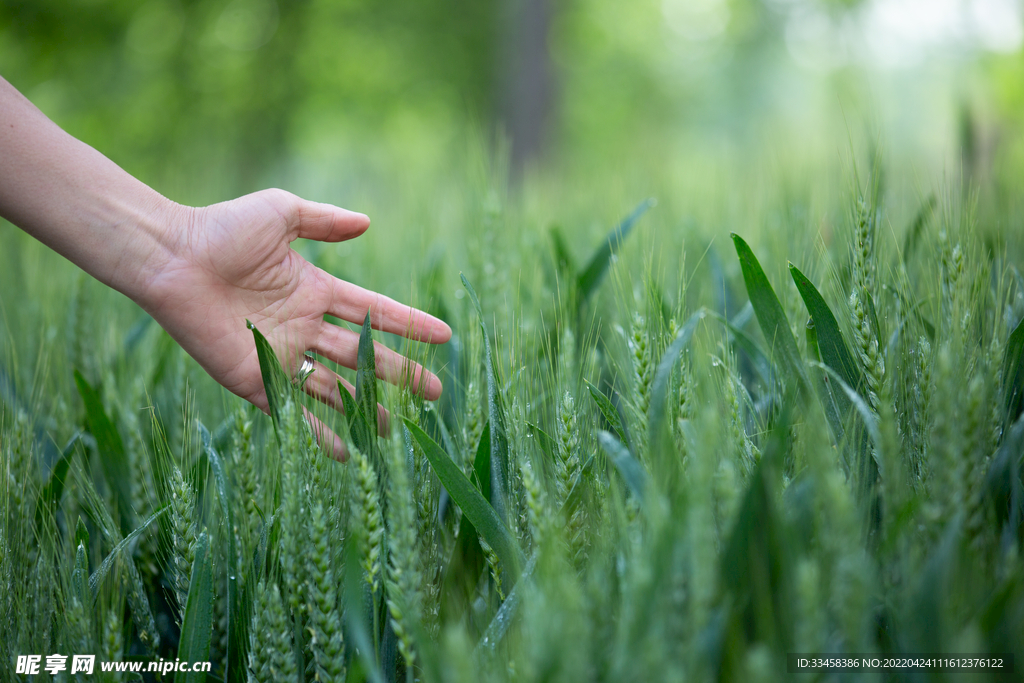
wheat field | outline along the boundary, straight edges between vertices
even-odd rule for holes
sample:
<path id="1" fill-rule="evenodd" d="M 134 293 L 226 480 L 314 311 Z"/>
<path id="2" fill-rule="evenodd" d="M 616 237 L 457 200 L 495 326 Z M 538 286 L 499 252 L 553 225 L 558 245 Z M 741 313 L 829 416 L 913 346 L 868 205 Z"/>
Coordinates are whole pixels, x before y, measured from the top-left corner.
<path id="1" fill-rule="evenodd" d="M 272 408 L 268 417 L 216 388 L 148 318 L 6 226 L 0 395 L 0 679 L 29 680 L 14 671 L 19 656 L 92 653 L 101 661 L 210 661 L 211 671 L 173 674 L 186 681 L 789 681 L 788 653 L 897 657 L 915 653 L 1009 655 L 1024 667 L 1024 507 L 1022 391 L 1024 384 L 1024 283 L 1017 269 L 1020 239 L 968 189 L 939 185 L 929 195 L 886 186 L 881 161 L 868 171 L 838 170 L 846 184 L 819 194 L 813 180 L 767 183 L 757 193 L 672 187 L 657 196 L 586 210 L 579 199 L 519 199 L 491 188 L 467 191 L 442 212 L 457 218 L 435 238 L 441 249 L 404 271 L 370 245 L 348 256 L 308 251 L 323 267 L 371 286 L 413 289 L 415 302 L 452 323 L 454 341 L 433 351 L 362 329 L 358 369 L 341 371 L 358 387 L 341 416 L 316 407 L 288 378 L 258 330 L 253 331 Z M 446 388 L 437 404 L 375 380 L 372 338 L 406 351 L 439 373 Z M 302 415 L 304 405 L 333 425 L 349 447 L 343 463 L 322 454 Z M 889 674 L 801 674 L 808 680 L 946 680 L 944 673 Z M 972 680 L 1018 680 L 1005 668 L 972 673 Z M 139 680 L 139 674 L 96 671 L 96 680 Z M 75 675 L 42 671 L 30 680 L 73 680 Z M 377 428 L 377 403 L 391 411 L 387 429 Z"/>

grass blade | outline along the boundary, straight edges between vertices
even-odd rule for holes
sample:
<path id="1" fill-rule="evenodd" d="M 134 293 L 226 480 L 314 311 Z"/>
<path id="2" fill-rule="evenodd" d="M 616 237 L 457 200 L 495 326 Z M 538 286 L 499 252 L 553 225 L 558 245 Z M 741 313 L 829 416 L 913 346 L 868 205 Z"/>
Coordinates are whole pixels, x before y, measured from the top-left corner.
<path id="1" fill-rule="evenodd" d="M 799 292 L 811 317 L 818 350 L 822 361 L 832 372 L 822 375 L 818 384 L 818 394 L 837 443 L 841 442 L 846 432 L 846 422 L 854 411 L 858 412 L 867 427 L 872 443 L 880 449 L 877 421 L 870 410 L 865 413 L 867 406 L 860 395 L 864 388 L 864 380 L 859 367 L 845 342 L 836 319 L 819 291 L 794 264 L 790 264 L 790 271 Z M 840 391 L 834 391 L 826 375 L 833 375 L 840 380 Z M 865 452 L 865 448 L 860 448 L 861 457 Z"/>
<path id="2" fill-rule="evenodd" d="M 868 433 L 873 448 L 867 448 L 866 443 L 859 451 L 859 465 L 854 475 L 858 478 L 859 490 L 862 496 L 869 496 L 871 487 L 877 482 L 881 466 L 877 459 L 883 448 L 883 443 L 877 417 L 860 394 L 843 380 L 833 369 L 826 365 L 819 363 L 813 363 L 814 366 L 820 368 L 836 382 L 850 403 L 859 415 Z"/>
<path id="3" fill-rule="evenodd" d="M 55 515 L 60 503 L 68 471 L 74 455 L 81 441 L 81 431 L 74 434 L 62 451 L 60 458 L 54 465 L 47 483 L 38 495 L 35 508 L 35 522 L 38 530 L 42 527 L 44 514 Z"/>
<path id="4" fill-rule="evenodd" d="M 537 425 L 528 421 L 527 428 L 537 436 L 539 445 L 542 451 L 547 457 L 549 462 L 554 462 L 557 449 L 557 445 L 554 439 L 547 432 Z"/>
<path id="5" fill-rule="evenodd" d="M 1002 371 L 1003 383 L 1003 400 L 1006 413 L 1004 425 L 1007 426 L 1015 422 L 1022 409 L 1022 399 L 1024 399 L 1024 320 L 1021 320 L 1009 336 L 1005 351 Z"/>
<path id="6" fill-rule="evenodd" d="M 169 503 L 158 510 L 118 543 L 110 552 L 89 578 L 89 584 L 94 595 L 116 560 L 138 536 L 142 534 L 148 527 L 170 509 Z"/>
<path id="7" fill-rule="evenodd" d="M 1024 445 L 1024 420 L 1017 420 L 1007 431 L 993 458 L 984 481 L 983 498 L 989 506 L 990 512 L 1000 529 L 1000 539 L 1003 552 L 1007 552 L 1017 544 L 1022 542 L 1024 527 L 1024 480 L 1022 482 L 1020 454 Z"/>
<path id="8" fill-rule="evenodd" d="M 370 457 L 372 462 L 376 462 L 373 455 L 376 447 L 376 436 L 364 419 L 355 400 L 346 388 L 339 381 L 338 386 L 349 428 L 349 433 L 355 446 L 363 453 Z"/>
<path id="9" fill-rule="evenodd" d="M 441 412 L 432 408 L 432 404 L 428 403 L 426 413 L 433 418 L 433 421 L 441 435 L 443 445 L 447 453 L 457 456 L 457 462 L 464 462 L 463 453 L 459 447 L 458 442 L 452 438 Z M 488 428 L 488 439 L 489 437 L 489 426 Z"/>
<path id="10" fill-rule="evenodd" d="M 90 535 L 87 526 L 81 516 L 79 517 L 76 524 L 74 539 L 74 544 L 77 548 L 78 545 L 83 545 L 88 548 L 90 543 Z"/>
<path id="11" fill-rule="evenodd" d="M 921 325 L 930 342 L 934 342 L 936 331 L 933 323 L 928 320 L 921 311 L 924 301 L 919 301 L 915 304 L 909 301 L 902 291 L 898 288 L 883 284 L 883 290 L 890 292 L 899 300 L 904 309 L 912 313 L 917 320 Z"/>
<path id="12" fill-rule="evenodd" d="M 428 427 L 431 422 L 440 433 L 442 446 L 446 452 L 455 456 L 457 462 L 465 462 L 464 453 L 450 434 L 441 411 L 435 409 L 428 403 L 425 411 Z M 438 502 L 437 513 L 437 523 L 443 523 L 447 516 L 451 500 L 446 490 L 442 489 Z M 489 440 L 489 424 L 487 427 Z"/>
<path id="13" fill-rule="evenodd" d="M 197 540 L 193 565 L 177 654 L 177 658 L 184 662 L 193 662 L 208 661 L 212 634 L 213 606 L 213 591 L 212 580 L 213 571 L 209 535 L 204 530 Z M 206 678 L 206 672 L 176 673 L 174 683 L 203 683 Z"/>
<path id="14" fill-rule="evenodd" d="M 371 431 L 368 435 L 368 445 L 375 445 L 378 422 L 378 400 L 377 395 L 375 350 L 372 335 L 370 311 L 368 310 L 360 333 L 357 358 L 355 403 L 358 408 L 358 413 Z"/>
<path id="15" fill-rule="evenodd" d="M 791 596 L 789 563 L 782 518 L 777 509 L 773 495 L 788 447 L 791 409 L 784 409 L 772 431 L 764 454 L 755 468 L 732 530 L 722 551 L 720 568 L 723 586 L 732 594 L 734 600 L 730 619 L 756 641 L 774 643 L 781 652 L 787 647 L 791 628 L 790 612 Z"/>
<path id="16" fill-rule="evenodd" d="M 652 454 L 660 454 L 670 436 L 667 423 L 669 386 L 672 375 L 679 363 L 680 357 L 689 344 L 697 326 L 704 317 L 704 310 L 695 312 L 679 331 L 676 338 L 662 356 L 656 371 L 651 394 L 651 403 L 649 411 L 648 434 L 649 449 Z"/>
<path id="17" fill-rule="evenodd" d="M 492 655 L 506 633 L 519 606 L 522 595 L 522 586 L 532 574 L 538 559 L 537 551 L 534 551 L 526 565 L 520 578 L 501 605 L 485 631 L 474 652 L 474 656 L 479 662 L 485 654 Z M 575 478 L 572 487 L 561 508 L 562 511 L 574 509 L 580 494 L 582 479 L 591 468 L 595 460 L 595 456 L 591 455 Z"/>
<path id="18" fill-rule="evenodd" d="M 290 383 L 272 347 L 262 333 L 256 328 L 254 324 L 247 320 L 247 324 L 253 335 L 269 408 L 276 434 L 278 432 L 281 419 L 282 406 L 287 397 L 290 390 Z"/>
<path id="19" fill-rule="evenodd" d="M 767 354 L 737 323 L 735 318 L 731 321 L 724 316 L 713 311 L 707 310 L 707 314 L 722 323 L 732 336 L 735 344 L 745 351 L 766 388 L 771 389 L 774 385 L 774 377 L 771 364 Z M 741 317 L 737 314 L 736 318 Z"/>
<path id="20" fill-rule="evenodd" d="M 486 327 L 478 296 L 466 277 L 461 275 L 462 282 L 469 293 L 478 316 L 485 349 L 485 367 L 487 380 L 488 416 L 490 424 L 490 458 L 492 487 L 491 500 L 500 519 L 507 520 L 507 506 L 509 473 L 507 432 L 499 379 L 493 359 Z"/>
<path id="21" fill-rule="evenodd" d="M 269 538 L 276 518 L 280 511 L 279 507 L 279 511 L 271 515 L 264 520 L 257 545 L 253 553 L 253 563 L 249 575 L 250 580 L 247 581 L 247 587 L 255 586 L 264 576 Z"/>
<path id="22" fill-rule="evenodd" d="M 522 598 L 523 588 L 520 587 L 530 578 L 537 562 L 537 556 L 536 551 L 528 561 L 518 582 L 511 590 L 492 619 L 474 651 L 475 658 L 479 661 L 485 655 L 493 655 L 498 645 L 508 631 Z"/>
<path id="23" fill-rule="evenodd" d="M 626 447 L 609 432 L 600 429 L 598 439 L 601 446 L 618 470 L 632 493 L 638 501 L 643 502 L 648 482 L 647 473 Z"/>
<path id="24" fill-rule="evenodd" d="M 596 459 L 594 454 L 591 454 L 573 479 L 571 487 L 562 505 L 562 510 L 574 510 L 576 506 L 579 502 L 584 490 L 583 479 L 592 468 Z"/>
<path id="25" fill-rule="evenodd" d="M 160 639 L 152 609 L 148 599 L 145 584 L 132 558 L 124 556 L 128 583 L 126 596 L 131 614 L 141 641 L 155 652 L 158 651 Z M 122 543 L 124 538 L 94 486 L 91 479 L 81 467 L 76 467 L 76 482 L 84 496 L 85 507 L 94 523 L 98 526 L 108 541 L 116 546 Z"/>
<path id="26" fill-rule="evenodd" d="M 121 518 L 122 528 L 126 528 L 131 508 L 131 499 L 128 487 L 128 478 L 123 475 L 130 470 L 126 453 L 121 436 L 105 410 L 100 396 L 97 390 L 91 386 L 77 368 L 74 372 L 75 381 L 86 410 L 87 428 L 95 439 L 106 483 L 113 493 Z"/>
<path id="27" fill-rule="evenodd" d="M 795 340 L 790 329 L 788 320 L 768 279 L 751 249 L 742 238 L 734 233 L 732 237 L 735 245 L 748 295 L 765 338 L 772 350 L 772 358 L 784 371 L 786 376 L 796 383 L 802 393 L 808 394 L 810 386 L 802 360 Z"/>
<path id="28" fill-rule="evenodd" d="M 419 444 L 442 484 L 449 493 L 453 501 L 462 509 L 463 513 L 478 532 L 497 554 L 502 565 L 510 587 L 513 583 L 525 561 L 523 554 L 510 532 L 494 509 L 452 460 L 449 455 L 418 426 L 407 419 L 403 418 L 410 432 Z"/>
<path id="29" fill-rule="evenodd" d="M 847 346 L 842 336 L 837 320 L 820 293 L 816 288 L 792 262 L 789 266 L 792 277 L 813 321 L 822 362 L 829 366 L 842 378 L 845 383 L 859 392 L 863 390 L 863 380 L 859 368 Z"/>
<path id="30" fill-rule="evenodd" d="M 930 194 L 922 204 L 912 223 L 907 231 L 903 245 L 902 258 L 904 264 L 908 264 L 917 245 L 924 227 L 927 225 L 933 213 L 937 203 L 936 194 Z"/>
<path id="31" fill-rule="evenodd" d="M 846 425 L 843 416 L 848 416 L 852 407 L 844 391 L 838 396 L 828 379 L 827 373 L 821 372 L 815 376 L 815 386 L 828 423 L 832 431 L 835 443 L 839 445 L 843 444 L 846 433 Z M 845 456 L 845 451 L 840 450 L 840 455 L 845 469 L 848 474 L 848 463 Z"/>
<path id="32" fill-rule="evenodd" d="M 576 273 L 576 265 L 562 233 L 558 226 L 552 226 L 550 230 L 553 245 L 556 264 L 559 273 L 565 273 L 571 276 Z"/>
<path id="33" fill-rule="evenodd" d="M 608 397 L 596 387 L 588 381 L 584 380 L 590 394 L 609 426 L 614 430 L 620 441 L 627 445 L 631 444 L 626 432 L 625 426 L 622 421 L 618 412 Z"/>
<path id="34" fill-rule="evenodd" d="M 872 442 L 876 448 L 881 448 L 882 442 L 877 418 L 862 396 L 844 380 L 837 372 L 827 365 L 815 362 L 813 365 L 825 371 L 840 387 L 852 405 L 859 415 L 867 430 Z"/>
<path id="35" fill-rule="evenodd" d="M 484 424 L 473 466 L 476 480 L 479 488 L 485 499 L 491 501 L 492 490 L 490 472 L 490 425 L 489 421 Z"/>
<path id="36" fill-rule="evenodd" d="M 582 307 L 590 296 L 594 293 L 607 271 L 613 255 L 618 251 L 622 243 L 632 230 L 639 218 L 657 203 L 652 197 L 640 203 L 616 228 L 611 231 L 603 242 L 595 251 L 584 269 L 577 277 L 578 307 Z"/>
<path id="37" fill-rule="evenodd" d="M 86 549 L 88 545 L 88 538 L 76 545 L 76 555 L 71 577 L 71 592 L 85 609 L 91 610 L 93 606 L 93 598 L 96 590 L 91 587 L 88 577 L 88 558 Z"/>
<path id="38" fill-rule="evenodd" d="M 370 635 L 372 625 L 366 611 L 366 602 L 364 592 L 365 584 L 360 567 L 360 557 L 355 537 L 350 535 L 345 544 L 346 548 L 344 591 L 346 608 L 344 614 L 346 639 L 354 644 L 366 676 L 374 683 L 385 683 L 385 679 L 375 656 L 375 647 Z"/>
<path id="39" fill-rule="evenodd" d="M 197 419 L 197 426 L 201 440 L 202 448 L 212 468 L 222 515 L 228 531 L 226 535 L 228 542 L 226 575 L 227 587 L 227 629 L 228 637 L 224 671 L 225 680 L 229 678 L 230 666 L 236 663 L 231 659 L 244 649 L 245 638 L 243 621 L 237 618 L 238 604 L 238 571 L 234 517 L 231 504 L 231 491 L 221 458 L 213 446 L 210 431 Z"/>

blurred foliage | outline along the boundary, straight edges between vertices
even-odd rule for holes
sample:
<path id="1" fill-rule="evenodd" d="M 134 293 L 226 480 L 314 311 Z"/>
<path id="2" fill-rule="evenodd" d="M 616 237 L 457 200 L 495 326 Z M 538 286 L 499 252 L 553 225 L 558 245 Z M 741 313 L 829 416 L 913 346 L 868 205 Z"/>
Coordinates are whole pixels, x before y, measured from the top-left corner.
<path id="1" fill-rule="evenodd" d="M 0 6 L 0 71 L 55 120 L 147 180 L 170 182 L 177 168 L 200 176 L 190 187 L 215 179 L 217 186 L 237 191 L 259 184 L 261 175 L 292 147 L 316 147 L 322 137 L 342 136 L 351 145 L 409 124 L 405 119 L 442 120 L 459 111 L 470 117 L 488 115 L 493 80 L 496 6 L 490 3 L 401 0 L 385 3 L 320 0 L 304 2 L 265 0 L 150 0 L 142 3 L 120 0 L 13 0 Z"/>
<path id="2" fill-rule="evenodd" d="M 376 157 L 439 163 L 471 128 L 501 138 L 503 104 L 511 94 L 509 70 L 516 49 L 530 49 L 512 27 L 526 0 L 396 0 L 385 4 L 353 0 L 9 0 L 0 7 L 0 72 L 70 132 L 86 140 L 147 181 L 178 191 L 195 201 L 250 190 L 277 179 L 294 158 L 330 163 L 342 157 L 364 166 Z M 861 3 L 844 0 L 642 0 L 628 4 L 606 0 L 535 0 L 551 15 L 550 23 L 531 30 L 546 31 L 556 91 L 544 158 L 577 158 L 589 163 L 656 149 L 678 137 L 750 143 L 773 113 L 792 105 L 792 89 L 786 86 L 785 20 L 793 8 L 812 4 L 835 14 Z"/>
<path id="3" fill-rule="evenodd" d="M 871 42 L 862 21 L 888 0 L 492 0 L 394 0 L 388 3 L 347 0 L 6 0 L 0 7 L 0 72 L 57 122 L 163 192 L 181 201 L 203 204 L 275 184 L 330 200 L 358 185 L 395 186 L 397 173 L 433 177 L 449 167 L 453 156 L 481 146 L 502 160 L 508 100 L 521 92 L 512 85 L 516 51 L 534 48 L 515 28 L 526 5 L 543 7 L 550 21 L 529 30 L 545 31 L 554 91 L 539 160 L 562 171 L 659 174 L 724 153 L 748 159 L 762 153 L 832 158 L 849 137 L 878 140 L 895 157 L 912 158 L 937 175 L 957 166 L 965 145 L 971 146 L 969 176 L 1002 155 L 1019 158 L 1022 101 L 1021 52 L 993 56 L 973 45 L 938 45 L 895 67 L 879 67 L 851 46 L 848 28 L 860 26 L 857 40 Z M 801 30 L 822 44 L 800 45 Z"/>

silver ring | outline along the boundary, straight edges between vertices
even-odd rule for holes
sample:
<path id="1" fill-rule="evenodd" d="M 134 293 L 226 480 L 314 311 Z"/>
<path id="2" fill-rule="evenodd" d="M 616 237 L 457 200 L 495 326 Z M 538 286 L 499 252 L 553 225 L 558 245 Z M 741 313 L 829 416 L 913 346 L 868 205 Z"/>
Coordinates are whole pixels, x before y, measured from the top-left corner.
<path id="1" fill-rule="evenodd" d="M 304 355 L 302 363 L 298 370 L 294 379 L 293 378 L 293 383 L 299 386 L 303 385 L 306 380 L 315 371 L 315 357 L 311 354 L 307 352 Z"/>

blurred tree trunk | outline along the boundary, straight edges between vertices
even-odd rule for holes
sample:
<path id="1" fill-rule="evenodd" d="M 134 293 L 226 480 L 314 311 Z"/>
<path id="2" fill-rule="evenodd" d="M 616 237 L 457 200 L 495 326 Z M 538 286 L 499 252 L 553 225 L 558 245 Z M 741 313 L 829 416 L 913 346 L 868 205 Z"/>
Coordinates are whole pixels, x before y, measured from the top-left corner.
<path id="1" fill-rule="evenodd" d="M 502 55 L 502 83 L 499 95 L 499 117 L 511 144 L 511 162 L 514 175 L 518 175 L 526 164 L 541 156 L 547 140 L 548 125 L 553 113 L 555 88 L 549 43 L 549 36 L 552 19 L 552 0 L 507 0 L 505 24 L 505 43 Z"/>

